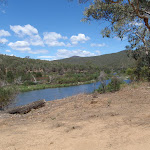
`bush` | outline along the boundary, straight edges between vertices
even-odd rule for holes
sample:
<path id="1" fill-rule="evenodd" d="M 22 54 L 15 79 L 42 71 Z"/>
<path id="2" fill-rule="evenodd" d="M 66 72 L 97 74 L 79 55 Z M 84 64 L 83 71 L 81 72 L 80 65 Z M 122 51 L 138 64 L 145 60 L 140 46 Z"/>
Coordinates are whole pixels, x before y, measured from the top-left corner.
<path id="1" fill-rule="evenodd" d="M 103 85 L 101 84 L 98 89 L 97 91 L 100 93 L 111 92 L 119 91 L 122 83 L 124 82 L 120 79 L 116 77 L 114 77 L 110 80 L 112 81 L 107 85 L 106 84 L 105 91 Z"/>
<path id="2" fill-rule="evenodd" d="M 26 81 L 26 83 L 25 81 L 23 85 L 27 86 L 32 85 L 36 85 L 36 83 L 31 81 Z"/>
<path id="3" fill-rule="evenodd" d="M 150 81 L 150 69 L 148 67 L 144 66 L 143 67 L 139 67 L 133 68 L 134 69 L 129 68 L 126 70 L 126 74 L 130 76 L 128 77 L 133 81 L 142 81 L 147 80 L 145 81 Z"/>
<path id="4" fill-rule="evenodd" d="M 122 83 L 124 82 L 120 81 L 122 80 L 116 77 L 114 77 L 110 80 L 112 81 L 107 85 L 107 91 L 112 92 L 119 91 Z"/>
<path id="5" fill-rule="evenodd" d="M 7 105 L 10 101 L 11 100 L 13 99 L 15 95 L 18 91 L 15 87 L 4 87 L 6 88 L 3 87 L 1 88 L 0 89 L 0 109 L 4 109 L 2 108 Z"/>

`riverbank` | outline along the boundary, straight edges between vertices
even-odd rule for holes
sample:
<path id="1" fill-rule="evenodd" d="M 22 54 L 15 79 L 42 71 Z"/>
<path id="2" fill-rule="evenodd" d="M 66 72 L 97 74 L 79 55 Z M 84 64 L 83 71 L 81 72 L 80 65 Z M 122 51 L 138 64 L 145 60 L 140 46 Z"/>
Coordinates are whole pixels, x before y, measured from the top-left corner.
<path id="1" fill-rule="evenodd" d="M 52 88 L 68 87 L 72 86 L 81 85 L 88 84 L 96 82 L 95 80 L 90 80 L 92 81 L 80 82 L 76 83 L 64 84 L 44 84 L 28 85 L 29 86 L 25 85 L 11 85 L 0 88 L 0 110 L 4 108 L 8 105 L 10 105 L 8 104 L 14 101 L 12 100 L 16 97 L 14 96 L 21 92 L 25 92 L 37 90 Z"/>
<path id="2" fill-rule="evenodd" d="M 52 88 L 66 87 L 79 85 L 88 84 L 96 82 L 96 80 L 90 80 L 92 81 L 80 82 L 76 83 L 64 84 L 43 84 L 29 85 L 28 86 L 24 85 L 20 85 L 16 86 L 20 92 L 26 92 L 30 91 L 43 89 Z"/>
<path id="3" fill-rule="evenodd" d="M 82 94 L 70 97 L 64 99 L 47 102 L 45 107 L 35 110 L 33 110 L 29 113 L 25 115 L 12 115 L 4 113 L 0 113 L 0 149 L 5 150 L 9 150 L 13 149 L 20 150 L 24 149 L 29 150 L 43 150 L 41 149 L 50 150 L 48 149 L 55 150 L 100 150 L 98 149 L 107 150 L 142 150 L 140 149 L 149 150 L 150 148 L 150 104 L 150 87 L 149 83 L 141 83 L 137 84 L 132 84 L 125 87 L 119 91 L 114 93 L 98 94 Z"/>

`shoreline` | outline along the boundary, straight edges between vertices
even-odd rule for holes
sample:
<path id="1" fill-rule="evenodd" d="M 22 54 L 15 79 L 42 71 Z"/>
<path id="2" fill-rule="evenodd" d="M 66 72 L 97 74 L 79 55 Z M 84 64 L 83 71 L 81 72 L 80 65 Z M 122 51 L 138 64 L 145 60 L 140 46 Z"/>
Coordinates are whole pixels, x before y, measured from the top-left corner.
<path id="1" fill-rule="evenodd" d="M 51 88 L 56 88 L 67 87 L 80 85 L 89 84 L 97 82 L 96 80 L 90 80 L 92 81 L 80 82 L 76 83 L 64 84 L 43 84 L 31 85 L 27 86 L 23 85 L 17 85 L 16 87 L 18 88 L 19 92 L 27 92 L 37 90 L 39 90 Z"/>

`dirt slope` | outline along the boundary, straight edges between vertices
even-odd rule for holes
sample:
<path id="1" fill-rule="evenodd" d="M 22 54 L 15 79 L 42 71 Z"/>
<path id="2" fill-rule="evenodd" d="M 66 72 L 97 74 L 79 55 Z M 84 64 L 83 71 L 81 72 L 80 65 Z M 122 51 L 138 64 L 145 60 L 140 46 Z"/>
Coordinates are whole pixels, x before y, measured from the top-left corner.
<path id="1" fill-rule="evenodd" d="M 67 98 L 62 100 L 58 100 L 51 102 L 47 102 L 46 106 L 37 110 L 34 110 L 29 113 L 25 115 L 12 115 L 0 113 L 0 150 L 150 150 L 150 86 L 147 82 L 139 86 L 133 85 L 127 87 L 118 92 L 114 93 L 110 93 L 98 95 L 79 95 Z"/>

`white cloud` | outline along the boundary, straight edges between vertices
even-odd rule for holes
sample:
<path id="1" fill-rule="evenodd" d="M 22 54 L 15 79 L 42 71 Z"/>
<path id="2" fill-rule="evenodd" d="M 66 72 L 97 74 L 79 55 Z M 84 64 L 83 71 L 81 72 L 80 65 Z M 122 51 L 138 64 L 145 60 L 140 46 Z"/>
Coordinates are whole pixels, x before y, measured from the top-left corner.
<path id="1" fill-rule="evenodd" d="M 95 51 L 97 55 L 101 55 L 101 51 L 97 50 Z"/>
<path id="2" fill-rule="evenodd" d="M 8 53 L 12 52 L 10 50 L 6 50 L 7 54 Z"/>
<path id="3" fill-rule="evenodd" d="M 24 51 L 30 51 L 31 49 L 29 46 L 31 45 L 26 41 L 18 41 L 14 43 L 11 42 L 7 45 L 9 46 L 13 49 L 15 50 Z"/>
<path id="4" fill-rule="evenodd" d="M 22 38 L 26 37 L 24 38 L 27 38 L 23 40 L 27 41 L 30 45 L 37 46 L 44 46 L 44 44 L 41 38 L 38 33 L 38 30 L 34 27 L 29 24 L 28 24 L 24 26 L 17 25 L 13 26 L 10 25 L 10 29 L 16 33 L 16 35 Z"/>
<path id="5" fill-rule="evenodd" d="M 13 54 L 6 54 L 9 56 L 16 56 Z"/>
<path id="6" fill-rule="evenodd" d="M 4 38 L 2 38 L 1 40 L 0 38 L 0 43 L 3 43 L 4 44 L 8 42 L 8 40 Z"/>
<path id="7" fill-rule="evenodd" d="M 45 59 L 43 60 L 48 59 L 46 60 L 50 59 L 54 59 L 54 61 L 56 57 L 54 56 L 39 56 L 36 58 Z"/>
<path id="8" fill-rule="evenodd" d="M 32 50 L 27 53 L 36 54 L 43 54 L 48 53 L 48 50 L 41 49 L 43 50 L 33 50 L 35 51 Z"/>
<path id="9" fill-rule="evenodd" d="M 92 42 L 91 47 L 105 47 L 107 45 L 105 43 L 99 44 L 93 43 Z"/>
<path id="10" fill-rule="evenodd" d="M 54 60 L 66 58 L 70 57 L 75 56 L 85 57 L 96 56 L 100 54 L 100 51 L 97 51 L 94 53 L 84 50 L 72 50 L 72 51 L 65 49 L 61 49 L 57 50 L 57 52 L 55 56 L 40 56 L 37 58 L 44 59 L 49 59 Z"/>
<path id="11" fill-rule="evenodd" d="M 11 36 L 9 32 L 4 30 L 0 30 L 0 37 L 2 37 Z"/>
<path id="12" fill-rule="evenodd" d="M 19 37 L 23 37 L 27 35 L 30 36 L 36 34 L 38 34 L 38 30 L 29 24 L 28 24 L 24 26 L 17 25 L 13 26 L 10 25 L 10 29 L 16 33 Z"/>
<path id="13" fill-rule="evenodd" d="M 38 35 L 34 35 L 32 36 L 31 36 L 27 39 L 25 40 L 28 41 L 31 45 L 36 46 L 44 46 L 44 44 L 40 36 Z"/>
<path id="14" fill-rule="evenodd" d="M 66 36 L 62 36 L 62 35 L 55 32 L 45 32 L 43 33 L 44 39 L 43 37 L 45 44 L 47 44 L 49 46 L 54 46 L 52 47 L 57 46 L 65 46 L 65 44 L 66 43 L 62 42 L 57 41 L 61 39 L 65 40 L 68 38 Z"/>
<path id="15" fill-rule="evenodd" d="M 85 36 L 85 35 L 80 33 L 80 35 L 79 33 L 76 37 L 75 35 L 71 36 L 71 38 L 70 39 L 72 44 L 78 44 L 79 42 L 84 43 L 89 40 L 91 39 L 87 36 Z"/>
<path id="16" fill-rule="evenodd" d="M 59 49 L 57 52 L 57 56 L 60 58 L 66 58 L 74 56 L 79 56 L 83 57 L 94 56 L 94 53 L 88 52 L 90 51 L 80 50 L 75 50 L 71 51 L 64 49 Z"/>

